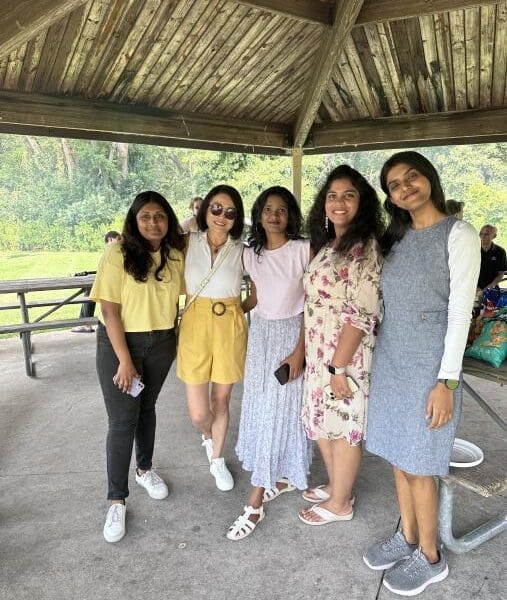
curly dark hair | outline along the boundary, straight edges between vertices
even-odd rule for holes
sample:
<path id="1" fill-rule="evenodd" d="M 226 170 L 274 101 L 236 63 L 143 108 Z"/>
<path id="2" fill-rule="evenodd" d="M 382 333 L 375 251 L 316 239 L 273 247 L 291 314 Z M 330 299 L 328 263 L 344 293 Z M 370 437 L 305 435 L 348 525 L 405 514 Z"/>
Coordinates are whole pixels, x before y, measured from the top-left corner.
<path id="1" fill-rule="evenodd" d="M 266 233 L 261 223 L 261 216 L 269 196 L 275 195 L 280 197 L 285 203 L 287 207 L 288 221 L 285 233 L 287 239 L 297 240 L 302 238 L 301 232 L 303 221 L 302 213 L 295 197 L 287 188 L 280 186 L 273 186 L 261 192 L 253 204 L 251 211 L 251 226 L 248 241 L 249 246 L 253 247 L 256 254 L 260 255 L 262 248 L 266 245 L 267 239 Z"/>
<path id="2" fill-rule="evenodd" d="M 431 188 L 431 201 L 437 209 L 444 214 L 446 213 L 445 197 L 439 176 L 433 164 L 425 157 L 419 153 L 414 151 L 402 151 L 393 155 L 384 163 L 380 175 L 380 181 L 382 189 L 386 195 L 384 203 L 384 207 L 388 215 L 388 224 L 384 235 L 381 241 L 382 254 L 387 255 L 390 251 L 394 243 L 401 240 L 410 226 L 412 221 L 408 211 L 398 207 L 391 202 L 387 182 L 387 176 L 389 171 L 395 166 L 402 164 L 406 164 L 417 171 L 429 180 Z"/>
<path id="3" fill-rule="evenodd" d="M 236 217 L 229 234 L 234 239 L 239 239 L 242 234 L 244 226 L 244 213 L 243 202 L 240 193 L 233 187 L 225 184 L 221 184 L 212 188 L 205 197 L 196 216 L 196 220 L 199 230 L 204 231 L 208 229 L 206 218 L 208 208 L 214 196 L 221 194 L 225 194 L 230 197 L 236 210 Z"/>
<path id="4" fill-rule="evenodd" d="M 330 221 L 326 228 L 326 218 L 325 207 L 326 197 L 330 187 L 335 180 L 348 179 L 357 190 L 360 198 L 358 212 L 344 234 L 335 245 L 336 253 L 347 254 L 357 242 L 364 245 L 371 239 L 380 240 L 384 230 L 383 218 L 381 205 L 375 190 L 360 173 L 348 165 L 343 164 L 338 166 L 329 173 L 325 182 L 317 194 L 308 216 L 307 226 L 312 248 L 315 254 L 326 244 L 336 239 L 335 229 Z"/>
<path id="5" fill-rule="evenodd" d="M 168 232 L 161 242 L 160 250 L 161 256 L 161 262 L 155 273 L 155 278 L 159 281 L 163 280 L 159 275 L 166 266 L 171 248 L 182 251 L 184 247 L 184 239 L 176 215 L 167 200 L 160 194 L 154 191 L 144 191 L 137 195 L 129 209 L 126 216 L 122 234 L 123 238 L 122 249 L 124 256 L 124 268 L 126 272 L 133 276 L 136 281 L 147 282 L 149 270 L 153 263 L 151 255 L 152 249 L 149 243 L 139 232 L 136 217 L 140 210 L 147 204 L 151 202 L 155 203 L 161 207 L 168 217 Z"/>

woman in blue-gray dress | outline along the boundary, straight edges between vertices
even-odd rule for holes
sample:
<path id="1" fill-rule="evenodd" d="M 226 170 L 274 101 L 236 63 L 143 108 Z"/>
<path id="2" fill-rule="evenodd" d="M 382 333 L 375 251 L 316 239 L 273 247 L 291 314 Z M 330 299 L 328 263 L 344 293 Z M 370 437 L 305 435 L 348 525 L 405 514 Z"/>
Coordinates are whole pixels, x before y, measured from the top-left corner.
<path id="1" fill-rule="evenodd" d="M 446 215 L 444 193 L 436 170 L 424 156 L 410 150 L 394 154 L 383 166 L 380 177 L 382 188 L 387 196 L 385 205 L 390 220 L 383 243 L 385 260 L 381 278 L 384 312 L 373 357 L 366 440 L 367 450 L 384 458 L 393 466 L 402 527 L 394 536 L 372 546 L 363 557 L 368 567 L 378 570 L 388 569 L 383 584 L 394 593 L 410 596 L 420 593 L 431 583 L 447 578 L 448 570 L 445 558 L 436 547 L 438 500 L 435 476 L 447 474 L 453 442 L 460 415 L 462 391 L 461 368 L 480 265 L 480 244 L 476 231 L 467 223 Z"/>

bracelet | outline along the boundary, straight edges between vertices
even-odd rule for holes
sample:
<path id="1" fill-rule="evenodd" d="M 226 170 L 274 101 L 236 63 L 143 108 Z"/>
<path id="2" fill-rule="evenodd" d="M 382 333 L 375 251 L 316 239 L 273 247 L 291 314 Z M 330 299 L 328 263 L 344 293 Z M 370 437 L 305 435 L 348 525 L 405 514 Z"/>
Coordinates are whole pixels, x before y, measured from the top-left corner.
<path id="1" fill-rule="evenodd" d="M 328 366 L 328 370 L 330 374 L 335 375 L 342 375 L 346 373 L 346 367 L 340 367 L 329 364 Z"/>

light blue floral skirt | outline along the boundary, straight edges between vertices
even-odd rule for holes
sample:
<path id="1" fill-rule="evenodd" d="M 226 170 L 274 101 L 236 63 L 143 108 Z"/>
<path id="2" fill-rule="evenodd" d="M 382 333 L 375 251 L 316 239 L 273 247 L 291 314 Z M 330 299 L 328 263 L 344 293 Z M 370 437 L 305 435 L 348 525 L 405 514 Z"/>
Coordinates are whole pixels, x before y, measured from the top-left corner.
<path id="1" fill-rule="evenodd" d="M 285 477 L 299 489 L 307 489 L 307 477 L 311 461 L 311 443 L 307 438 L 300 419 L 303 382 L 302 377 L 283 386 L 279 384 L 273 373 L 280 366 L 280 361 L 292 353 L 299 339 L 302 316 L 278 320 L 267 320 L 255 315 L 252 321 L 249 333 L 240 424 L 236 452 L 245 470 L 252 472 L 251 485 L 268 488 L 273 487 L 280 478 Z"/>

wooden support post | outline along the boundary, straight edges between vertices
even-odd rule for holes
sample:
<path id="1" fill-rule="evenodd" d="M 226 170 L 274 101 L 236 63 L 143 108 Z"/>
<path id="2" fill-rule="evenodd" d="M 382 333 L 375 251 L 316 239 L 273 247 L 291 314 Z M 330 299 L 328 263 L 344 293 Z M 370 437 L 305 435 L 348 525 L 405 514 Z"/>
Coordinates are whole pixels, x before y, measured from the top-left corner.
<path id="1" fill-rule="evenodd" d="M 302 191 L 302 149 L 299 145 L 299 147 L 294 147 L 292 151 L 292 190 L 295 197 L 300 206 L 303 198 L 301 197 Z"/>

